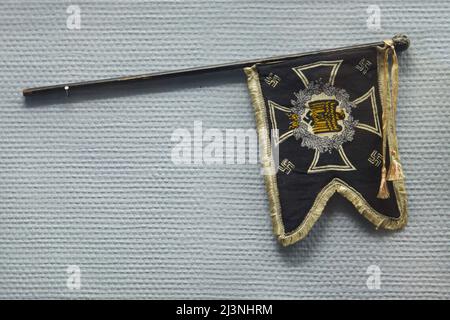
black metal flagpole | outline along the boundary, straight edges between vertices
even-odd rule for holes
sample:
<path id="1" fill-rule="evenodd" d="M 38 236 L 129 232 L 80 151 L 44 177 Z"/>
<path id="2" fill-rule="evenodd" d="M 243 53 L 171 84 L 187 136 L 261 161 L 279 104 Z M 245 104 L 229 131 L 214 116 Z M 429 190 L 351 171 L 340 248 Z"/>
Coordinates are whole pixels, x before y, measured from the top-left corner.
<path id="1" fill-rule="evenodd" d="M 23 95 L 27 97 L 42 94 L 49 93 L 64 92 L 69 95 L 70 90 L 78 88 L 98 87 L 101 86 L 122 83 L 127 83 L 154 80 L 159 80 L 185 76 L 199 75 L 214 72 L 236 70 L 258 63 L 269 63 L 279 61 L 284 61 L 310 55 L 316 54 L 322 52 L 337 51 L 347 49 L 377 46 L 383 46 L 384 42 L 371 43 L 351 46 L 334 49 L 316 51 L 299 54 L 294 54 L 282 56 L 278 56 L 260 59 L 234 62 L 221 64 L 168 71 L 137 75 L 112 78 L 89 81 L 77 82 L 47 86 L 29 88 L 23 89 Z M 406 35 L 399 34 L 392 38 L 396 51 L 405 51 L 409 46 L 409 40 Z"/>

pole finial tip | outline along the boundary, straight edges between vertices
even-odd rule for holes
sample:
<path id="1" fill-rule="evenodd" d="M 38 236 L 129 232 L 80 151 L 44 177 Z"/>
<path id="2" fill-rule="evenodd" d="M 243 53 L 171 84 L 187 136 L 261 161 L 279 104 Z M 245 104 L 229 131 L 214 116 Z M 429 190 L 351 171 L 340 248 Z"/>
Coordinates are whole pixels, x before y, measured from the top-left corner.
<path id="1" fill-rule="evenodd" d="M 410 45 L 410 41 L 408 37 L 404 34 L 396 34 L 392 39 L 393 42 L 396 50 L 398 52 L 407 50 Z"/>

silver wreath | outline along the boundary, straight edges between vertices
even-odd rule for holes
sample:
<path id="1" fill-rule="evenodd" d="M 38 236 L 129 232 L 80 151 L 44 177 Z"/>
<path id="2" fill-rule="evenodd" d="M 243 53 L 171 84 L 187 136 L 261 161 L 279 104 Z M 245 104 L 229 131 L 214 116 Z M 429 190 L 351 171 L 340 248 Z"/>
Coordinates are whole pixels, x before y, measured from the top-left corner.
<path id="1" fill-rule="evenodd" d="M 345 110 L 348 116 L 343 122 L 343 129 L 340 133 L 333 136 L 332 137 L 326 136 L 321 137 L 312 133 L 308 129 L 308 125 L 304 122 L 300 121 L 298 127 L 293 130 L 293 135 L 297 140 L 302 139 L 301 145 L 308 148 L 316 150 L 321 153 L 326 152 L 330 152 L 334 149 L 338 149 L 343 143 L 353 140 L 355 130 L 354 130 L 358 123 L 351 115 L 352 110 L 357 105 L 353 102 L 349 101 L 349 94 L 343 89 L 335 87 L 329 83 L 323 83 L 321 80 L 317 81 L 309 82 L 305 89 L 294 93 L 296 100 L 291 100 L 292 107 L 291 112 L 297 115 L 300 120 L 303 115 L 307 107 L 307 103 L 312 100 L 313 95 L 318 95 L 324 93 L 326 96 L 333 97 L 339 102 L 339 107 Z"/>

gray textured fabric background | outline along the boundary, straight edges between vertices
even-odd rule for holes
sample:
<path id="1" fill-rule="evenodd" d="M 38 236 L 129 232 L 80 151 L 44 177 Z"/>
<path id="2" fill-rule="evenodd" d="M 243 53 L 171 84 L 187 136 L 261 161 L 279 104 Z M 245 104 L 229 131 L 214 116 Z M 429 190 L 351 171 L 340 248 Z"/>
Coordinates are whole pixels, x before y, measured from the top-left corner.
<path id="1" fill-rule="evenodd" d="M 449 217 L 450 61 L 450 4 L 446 1 L 345 1 L 178 1 L 22 1 L 2 0 L 0 9 L 0 298 L 7 298 L 446 298 L 450 298 L 450 221 Z M 169 155 L 174 145 L 170 138 L 174 127 L 193 129 L 193 121 L 202 121 L 204 128 L 255 128 L 255 121 L 242 72 L 162 82 L 151 88 L 141 86 L 128 92 L 122 89 L 88 93 L 82 97 L 25 101 L 20 93 L 24 87 L 170 69 L 370 42 L 388 38 L 398 32 L 407 33 L 413 42 L 411 48 L 400 57 L 400 82 L 398 128 L 401 155 L 406 175 L 410 217 L 408 226 L 400 232 L 375 231 L 348 203 L 337 197 L 333 199 L 307 239 L 291 247 L 283 248 L 273 238 L 263 180 L 257 165 L 211 166 L 174 166 Z M 381 7 L 381 31 L 371 31 L 366 27 L 367 7 L 373 4 Z M 81 30 L 71 30 L 66 27 L 68 4 L 78 4 L 81 9 Z M 81 290 L 69 290 L 66 285 L 68 264 L 81 267 Z M 382 272 L 380 290 L 369 290 L 366 285 L 368 265 L 378 265 Z"/>

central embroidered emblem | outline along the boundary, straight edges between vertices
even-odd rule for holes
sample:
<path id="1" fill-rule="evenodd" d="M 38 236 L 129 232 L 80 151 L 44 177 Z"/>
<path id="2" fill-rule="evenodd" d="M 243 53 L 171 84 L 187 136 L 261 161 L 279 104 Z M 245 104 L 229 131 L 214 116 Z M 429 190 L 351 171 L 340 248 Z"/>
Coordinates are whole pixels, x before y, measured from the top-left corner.
<path id="1" fill-rule="evenodd" d="M 299 141 L 301 146 L 315 151 L 314 156 L 308 169 L 308 173 L 314 173 L 332 170 L 343 171 L 356 170 L 344 151 L 345 143 L 353 141 L 356 129 L 364 130 L 377 135 L 381 137 L 381 128 L 379 120 L 374 87 L 355 100 L 350 100 L 350 95 L 342 88 L 335 87 L 334 81 L 343 60 L 321 61 L 292 68 L 303 83 L 304 89 L 294 92 L 295 99 L 291 99 L 291 106 L 283 106 L 273 101 L 268 100 L 269 116 L 273 128 L 278 129 L 276 113 L 282 111 L 289 120 L 289 126 L 287 131 L 281 132 L 275 143 L 279 144 L 292 137 Z M 366 119 L 362 122 L 353 118 L 352 110 L 362 107 L 368 108 L 373 117 L 372 121 Z M 329 70 L 329 78 L 315 80 L 309 79 L 312 70 L 320 67 L 322 71 Z M 329 157 L 323 154 L 334 154 Z"/>
<path id="2" fill-rule="evenodd" d="M 291 118 L 290 129 L 293 129 L 293 134 L 296 139 L 301 141 L 301 145 L 316 150 L 320 153 L 326 152 L 330 152 L 334 149 L 339 149 L 344 142 L 353 141 L 354 129 L 358 123 L 351 115 L 352 108 L 357 107 L 354 103 L 349 101 L 349 96 L 344 89 L 339 89 L 328 83 L 323 84 L 321 81 L 308 83 L 305 89 L 298 92 L 294 93 L 297 99 L 291 101 L 292 106 L 289 117 Z"/>

